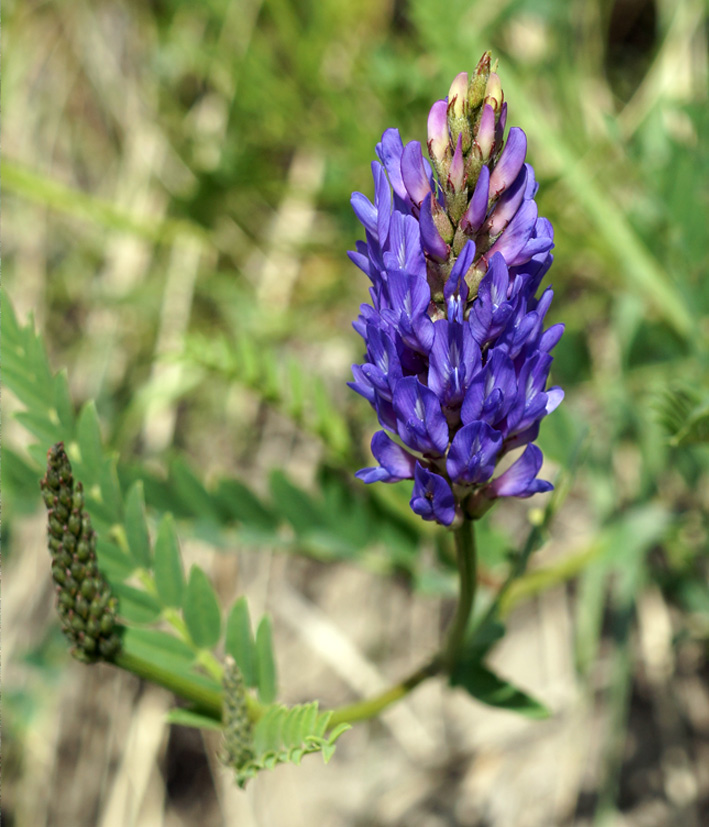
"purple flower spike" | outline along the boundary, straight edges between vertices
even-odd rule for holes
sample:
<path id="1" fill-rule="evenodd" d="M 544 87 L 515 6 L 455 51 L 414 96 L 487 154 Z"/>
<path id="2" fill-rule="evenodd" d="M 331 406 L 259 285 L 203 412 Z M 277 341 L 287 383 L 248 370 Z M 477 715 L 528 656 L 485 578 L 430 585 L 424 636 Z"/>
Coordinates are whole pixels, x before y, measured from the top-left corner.
<path id="1" fill-rule="evenodd" d="M 380 482 L 392 483 L 413 478 L 416 459 L 397 444 L 383 431 L 379 431 L 374 434 L 371 444 L 372 453 L 381 466 L 366 468 L 356 472 L 355 476 L 367 483 Z"/>
<path id="2" fill-rule="evenodd" d="M 410 503 L 412 510 L 428 521 L 435 521 L 447 526 L 453 522 L 456 502 L 449 484 L 443 477 L 427 470 L 417 463 L 415 470 L 415 482 Z"/>
<path id="3" fill-rule="evenodd" d="M 404 145 L 397 129 L 387 129 L 375 150 L 380 162 L 373 162 L 374 194 L 353 193 L 351 206 L 364 227 L 364 237 L 349 256 L 370 280 L 370 303 L 363 304 L 353 326 L 366 345 L 362 363 L 353 365 L 352 388 L 370 403 L 382 428 L 372 439 L 372 452 L 378 464 L 356 472 L 365 483 L 415 479 L 411 507 L 420 517 L 446 525 L 481 516 L 498 497 L 526 497 L 551 488 L 551 483 L 537 479 L 543 456 L 535 444 L 542 420 L 562 402 L 563 390 L 548 386 L 553 350 L 564 331 L 561 323 L 544 328 L 553 293 L 539 288 L 552 262 L 553 228 L 537 211 L 535 171 L 525 162 L 527 143 L 523 130 L 513 126 L 505 142 L 507 107 L 499 78 L 491 69 L 489 52 L 470 75 L 462 71 L 454 80 L 447 99 L 435 102 L 428 115 L 427 145 L 436 178 L 417 140 Z M 511 451 L 524 446 L 523 454 L 503 474 L 493 478 L 499 459 Z"/>
<path id="4" fill-rule="evenodd" d="M 537 474 L 541 468 L 543 460 L 542 452 L 537 446 L 530 444 L 518 460 L 488 486 L 487 496 L 493 498 L 515 496 L 513 497 L 527 498 L 534 494 L 552 490 L 553 486 L 550 482 L 536 479 Z"/>

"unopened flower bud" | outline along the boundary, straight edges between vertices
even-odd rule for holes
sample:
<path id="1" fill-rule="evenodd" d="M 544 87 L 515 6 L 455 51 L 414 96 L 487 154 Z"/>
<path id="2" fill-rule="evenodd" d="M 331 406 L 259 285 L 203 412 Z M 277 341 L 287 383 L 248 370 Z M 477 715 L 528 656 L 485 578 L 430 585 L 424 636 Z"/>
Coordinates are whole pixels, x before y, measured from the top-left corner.
<path id="1" fill-rule="evenodd" d="M 428 120 L 428 140 L 427 144 L 430 158 L 438 166 L 442 165 L 450 154 L 450 139 L 448 130 L 447 111 L 447 105 L 445 100 L 438 100 L 432 107 L 429 113 Z"/>
<path id="2" fill-rule="evenodd" d="M 495 113 L 492 106 L 487 103 L 483 107 L 481 118 L 475 138 L 476 143 L 480 150 L 482 162 L 485 163 L 490 159 L 495 141 Z"/>
<path id="3" fill-rule="evenodd" d="M 464 71 L 454 79 L 449 91 L 447 113 L 448 124 L 452 145 L 456 145 L 460 136 L 462 140 L 462 151 L 467 154 L 472 141 L 472 130 L 468 115 L 468 102 L 467 98 L 468 76 Z"/>
<path id="4" fill-rule="evenodd" d="M 81 518 L 80 513 L 78 509 L 74 509 L 68 520 L 67 525 L 70 532 L 76 536 L 78 536 L 81 530 Z"/>
<path id="5" fill-rule="evenodd" d="M 495 73 L 491 73 L 489 76 L 485 93 L 484 102 L 492 106 L 496 114 L 500 112 L 502 106 L 504 101 L 504 96 L 499 76 Z"/>

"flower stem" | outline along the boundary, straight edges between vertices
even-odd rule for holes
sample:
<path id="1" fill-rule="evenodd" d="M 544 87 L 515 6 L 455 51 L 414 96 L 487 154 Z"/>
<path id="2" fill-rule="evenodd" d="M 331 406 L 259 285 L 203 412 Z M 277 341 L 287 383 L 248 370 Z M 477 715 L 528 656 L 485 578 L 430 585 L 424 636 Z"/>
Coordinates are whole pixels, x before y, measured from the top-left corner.
<path id="1" fill-rule="evenodd" d="M 328 726 L 333 727 L 341 723 L 351 723 L 374 717 L 389 706 L 404 697 L 423 681 L 439 672 L 440 668 L 438 658 L 434 658 L 428 663 L 420 668 L 403 681 L 395 685 L 381 694 L 365 700 L 337 708 L 333 710 Z"/>
<path id="2" fill-rule="evenodd" d="M 467 520 L 454 532 L 456 549 L 456 556 L 460 582 L 460 595 L 455 615 L 449 628 L 446 645 L 441 654 L 443 665 L 446 671 L 450 671 L 454 665 L 463 642 L 475 600 L 477 580 L 477 570 L 476 549 L 472 520 Z"/>
<path id="3" fill-rule="evenodd" d="M 473 608 L 476 590 L 476 554 L 472 521 L 466 520 L 454 533 L 455 538 L 457 562 L 460 579 L 460 597 L 443 649 L 406 679 L 380 694 L 356 703 L 334 709 L 328 726 L 333 727 L 341 723 L 351 723 L 371 718 L 377 715 L 386 708 L 404 697 L 425 680 L 443 672 L 450 672 L 455 663 L 464 638 L 470 616 Z"/>

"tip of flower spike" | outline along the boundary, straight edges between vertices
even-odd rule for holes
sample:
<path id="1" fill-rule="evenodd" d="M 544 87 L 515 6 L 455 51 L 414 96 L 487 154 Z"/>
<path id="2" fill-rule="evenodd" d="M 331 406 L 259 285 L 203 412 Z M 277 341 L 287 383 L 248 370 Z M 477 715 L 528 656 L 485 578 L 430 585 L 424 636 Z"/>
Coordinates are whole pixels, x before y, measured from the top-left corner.
<path id="1" fill-rule="evenodd" d="M 470 80 L 467 93 L 468 97 L 468 104 L 471 111 L 475 110 L 483 101 L 487 84 L 491 69 L 491 52 L 488 51 L 483 54 L 478 63 Z"/>

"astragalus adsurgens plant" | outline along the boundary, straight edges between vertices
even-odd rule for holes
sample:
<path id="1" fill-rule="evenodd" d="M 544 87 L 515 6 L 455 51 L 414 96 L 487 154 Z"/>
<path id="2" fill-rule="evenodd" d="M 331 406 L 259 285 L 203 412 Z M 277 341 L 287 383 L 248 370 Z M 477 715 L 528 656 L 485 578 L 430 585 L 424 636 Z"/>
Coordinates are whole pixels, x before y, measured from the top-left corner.
<path id="1" fill-rule="evenodd" d="M 525 163 L 527 136 L 515 126 L 504 139 L 507 109 L 499 77 L 491 68 L 490 53 L 484 54 L 471 76 L 462 72 L 453 81 L 447 99 L 435 102 L 428 116 L 428 163 L 418 140 L 404 145 L 397 129 L 387 129 L 376 149 L 379 162 L 373 162 L 374 204 L 362 193 L 353 193 L 352 205 L 367 234 L 350 257 L 370 278 L 372 305 L 364 304 L 354 326 L 366 343 L 365 363 L 354 366 L 352 388 L 371 402 L 384 429 L 375 433 L 371 448 L 378 465 L 357 472 L 364 482 L 414 480 L 411 508 L 422 517 L 449 526 L 481 516 L 498 497 L 526 497 L 553 488 L 549 482 L 536 478 L 542 464 L 542 451 L 534 444 L 541 419 L 556 408 L 564 396 L 560 387 L 546 388 L 553 350 L 564 329 L 559 323 L 544 330 L 544 320 L 553 295 L 549 287 L 537 298 L 537 290 L 552 261 L 553 233 L 549 220 L 539 217 L 535 197 L 537 187 L 532 167 Z M 505 454 L 524 445 L 522 456 L 495 478 L 495 469 Z"/>
<path id="2" fill-rule="evenodd" d="M 264 615 L 253 633 L 246 597 L 239 597 L 224 616 L 207 574 L 195 564 L 185 578 L 173 516 L 162 512 L 151 533 L 145 505 L 143 479 L 133 479 L 124 497 L 115 457 L 103 452 L 95 405 L 90 403 L 75 417 L 64 374 L 52 375 L 31 324 L 22 329 L 9 308 L 3 319 L 8 341 L 5 380 L 33 414 L 23 421 L 42 441 L 55 434 L 42 484 L 59 613 L 74 656 L 84 662 L 106 661 L 169 689 L 186 703 L 171 713 L 171 720 L 188 726 L 223 729 L 225 762 L 234 768 L 240 786 L 261 770 L 317 752 L 328 760 L 340 735 L 354 722 L 374 717 L 432 676 L 443 675 L 481 701 L 536 716 L 547 714 L 543 706 L 486 668 L 485 657 L 503 631 L 498 610 L 502 593 L 522 569 L 540 535 L 536 526 L 502 587 L 483 612 L 474 612 L 477 576 L 473 525 L 496 500 L 551 490 L 551 483 L 538 479 L 543 457 L 535 442 L 541 420 L 562 401 L 562 390 L 547 386 L 552 350 L 562 334 L 562 325 L 543 328 L 553 291 L 537 292 L 552 260 L 552 228 L 536 211 L 534 171 L 525 163 L 526 139 L 521 129 L 511 127 L 505 141 L 507 110 L 499 79 L 485 54 L 471 76 L 457 75 L 446 99 L 434 103 L 428 121 L 427 161 L 419 141 L 403 144 L 397 129 L 385 131 L 374 164 L 374 204 L 357 192 L 351 200 L 367 234 L 351 257 L 371 280 L 371 304 L 363 305 L 355 327 L 366 342 L 366 361 L 354 367 L 353 388 L 372 403 L 382 428 L 371 440 L 377 465 L 357 472 L 366 483 L 414 480 L 411 508 L 423 518 L 450 528 L 455 540 L 460 596 L 442 647 L 406 678 L 378 695 L 323 712 L 316 702 L 288 707 L 279 703 L 269 617 Z M 261 532 L 277 518 L 247 487 L 235 483 L 209 490 L 185 467 L 174 470 L 195 501 L 244 525 L 250 509 Z M 169 500 L 171 487 L 152 481 Z M 518 448 L 520 457 L 503 459 Z"/>

